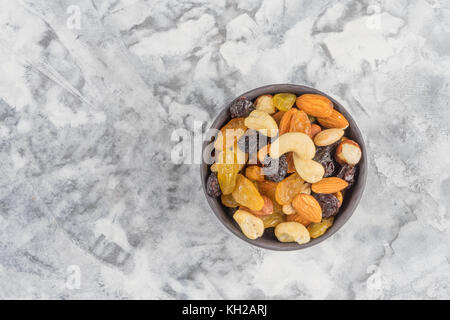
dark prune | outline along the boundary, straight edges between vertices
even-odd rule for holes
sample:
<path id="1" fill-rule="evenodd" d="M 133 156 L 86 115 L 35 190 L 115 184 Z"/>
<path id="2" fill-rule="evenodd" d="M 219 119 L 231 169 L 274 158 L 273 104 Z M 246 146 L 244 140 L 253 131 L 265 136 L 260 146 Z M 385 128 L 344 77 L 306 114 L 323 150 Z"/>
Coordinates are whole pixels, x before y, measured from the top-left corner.
<path id="1" fill-rule="evenodd" d="M 318 202 L 319 203 L 322 210 L 322 218 L 328 218 L 332 216 L 336 215 L 339 209 L 339 201 L 337 197 L 332 194 L 318 194 L 314 193 L 313 196 Z"/>
<path id="2" fill-rule="evenodd" d="M 337 144 L 333 144 L 328 146 L 322 147 L 317 147 L 315 157 L 312 159 L 318 162 L 323 166 L 325 170 L 324 177 L 328 177 L 332 176 L 334 172 L 336 167 L 335 162 L 332 156 L 333 150 L 336 148 Z"/>
<path id="3" fill-rule="evenodd" d="M 217 197 L 221 196 L 222 193 L 220 188 L 218 179 L 216 173 L 213 172 L 212 171 L 207 180 L 206 189 L 209 196 L 217 198 Z"/>
<path id="4" fill-rule="evenodd" d="M 231 115 L 232 118 L 241 117 L 247 117 L 251 112 L 255 110 L 255 108 L 252 102 L 246 98 L 245 97 L 241 97 L 234 101 L 230 107 L 230 111 Z"/>
<path id="5" fill-rule="evenodd" d="M 288 163 L 285 155 L 282 155 L 280 158 L 276 159 L 270 157 L 270 156 L 266 155 L 264 159 L 263 166 L 263 171 L 266 179 L 270 181 L 276 182 L 280 182 L 281 181 L 286 177 L 288 169 Z"/>
<path id="6" fill-rule="evenodd" d="M 251 154 L 255 153 L 269 142 L 269 138 L 261 134 L 257 131 L 252 129 L 248 129 L 244 135 L 239 139 L 238 144 L 239 149 L 244 152 Z"/>
<path id="7" fill-rule="evenodd" d="M 331 158 L 331 154 L 329 150 L 328 146 L 324 147 L 316 147 L 316 153 L 313 159 L 314 160 L 318 162 L 330 160 Z"/>
<path id="8" fill-rule="evenodd" d="M 337 177 L 342 179 L 346 181 L 348 184 L 347 188 L 351 187 L 355 181 L 356 169 L 356 168 L 357 167 L 346 164 L 340 169 L 340 170 L 337 175 Z"/>
<path id="9" fill-rule="evenodd" d="M 325 170 L 324 176 L 322 177 L 329 177 L 333 175 L 335 169 L 335 165 L 333 160 L 331 159 L 329 160 L 323 161 L 319 161 L 317 162 L 321 163 Z"/>
<path id="10" fill-rule="evenodd" d="M 337 142 L 327 146 L 321 147 L 316 147 L 316 153 L 313 159 L 314 160 L 319 162 L 332 159 L 333 158 L 332 155 L 337 147 L 340 141 Z"/>
<path id="11" fill-rule="evenodd" d="M 335 151 L 338 146 L 341 142 L 341 139 L 339 139 L 339 140 L 332 144 L 327 146 L 326 147 L 330 153 L 330 154 L 334 154 Z"/>

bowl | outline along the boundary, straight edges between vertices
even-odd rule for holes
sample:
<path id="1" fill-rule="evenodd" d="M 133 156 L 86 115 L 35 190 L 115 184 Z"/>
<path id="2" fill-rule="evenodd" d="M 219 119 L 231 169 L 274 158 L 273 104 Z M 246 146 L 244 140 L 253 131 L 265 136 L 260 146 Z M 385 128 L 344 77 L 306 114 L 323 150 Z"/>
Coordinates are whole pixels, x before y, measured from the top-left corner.
<path id="1" fill-rule="evenodd" d="M 334 103 L 334 108 L 345 116 L 349 123 L 349 127 L 345 131 L 345 136 L 357 142 L 360 146 L 362 150 L 362 157 L 358 165 L 356 180 L 352 187 L 346 191 L 345 198 L 338 214 L 335 216 L 334 223 L 325 234 L 305 244 L 289 243 L 282 243 L 277 240 L 274 234 L 273 228 L 265 229 L 263 236 L 255 240 L 251 240 L 244 236 L 238 225 L 231 216 L 235 210 L 226 207 L 221 203 L 220 198 L 214 198 L 207 195 L 206 190 L 206 184 L 207 178 L 210 173 L 209 165 L 202 160 L 200 171 L 203 188 L 204 193 L 211 208 L 218 220 L 230 231 L 239 238 L 250 244 L 261 248 L 282 251 L 298 250 L 307 248 L 316 245 L 330 237 L 338 231 L 348 220 L 352 215 L 356 208 L 362 196 L 365 187 L 367 176 L 367 150 L 361 133 L 355 121 L 340 103 L 326 94 L 316 89 L 301 85 L 289 84 L 274 84 L 257 88 L 249 91 L 238 96 L 219 113 L 212 123 L 211 128 L 219 129 L 228 122 L 231 118 L 229 110 L 230 105 L 239 97 L 244 96 L 252 101 L 261 95 L 267 94 L 286 93 L 292 93 L 298 96 L 304 94 L 320 94 L 330 99 Z M 212 141 L 203 141 L 202 155 L 206 147 Z"/>

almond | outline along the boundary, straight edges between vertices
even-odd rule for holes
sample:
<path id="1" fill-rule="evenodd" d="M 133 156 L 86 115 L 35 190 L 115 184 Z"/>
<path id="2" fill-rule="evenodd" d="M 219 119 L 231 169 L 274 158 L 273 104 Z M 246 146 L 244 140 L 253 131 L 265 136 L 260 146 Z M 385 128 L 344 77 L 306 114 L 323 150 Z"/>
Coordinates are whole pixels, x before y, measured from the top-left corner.
<path id="1" fill-rule="evenodd" d="M 332 144 L 338 141 L 342 138 L 344 134 L 344 130 L 335 128 L 333 129 L 327 129 L 320 132 L 314 137 L 314 142 L 316 146 L 327 146 Z"/>
<path id="2" fill-rule="evenodd" d="M 310 137 L 313 139 L 320 131 L 321 133 L 322 128 L 319 125 L 315 124 L 311 124 Z"/>
<path id="3" fill-rule="evenodd" d="M 343 201 L 343 195 L 341 191 L 339 191 L 333 194 L 339 201 L 339 208 L 342 205 Z"/>
<path id="4" fill-rule="evenodd" d="M 361 160 L 362 152 L 360 146 L 354 140 L 346 139 L 340 143 L 336 149 L 335 157 L 337 162 L 342 165 L 347 164 L 354 166 Z"/>
<path id="5" fill-rule="evenodd" d="M 288 215 L 286 219 L 288 221 L 292 221 L 297 222 L 305 226 L 308 226 L 311 222 L 307 220 L 301 215 L 297 213 L 293 213 L 295 214 Z"/>
<path id="6" fill-rule="evenodd" d="M 312 184 L 311 186 L 311 190 L 316 193 L 335 193 L 344 189 L 348 186 L 348 184 L 345 180 L 335 177 L 327 177 L 329 178 L 324 178 L 320 181 Z"/>
<path id="7" fill-rule="evenodd" d="M 316 199 L 312 196 L 307 194 L 299 194 L 292 200 L 292 205 L 298 214 L 304 219 L 311 222 L 320 222 L 322 218 L 322 211 L 320 205 Z"/>
<path id="8" fill-rule="evenodd" d="M 271 95 L 264 95 L 260 96 L 256 99 L 254 104 L 256 109 L 259 110 L 267 112 L 269 114 L 274 114 L 277 110 L 274 105 L 273 102 L 273 96 Z"/>
<path id="9" fill-rule="evenodd" d="M 331 101 L 327 98 L 323 96 L 316 94 L 303 94 L 297 98 L 296 103 L 297 107 L 305 112 L 309 115 L 316 117 L 320 117 L 325 118 L 329 117 L 331 114 L 333 109 L 333 105 Z"/>
<path id="10" fill-rule="evenodd" d="M 317 119 L 320 124 L 321 125 L 326 128 L 336 128 L 345 129 L 349 126 L 349 122 L 347 120 L 341 113 L 334 109 L 333 109 L 331 114 L 329 117 L 323 118 L 319 117 Z"/>

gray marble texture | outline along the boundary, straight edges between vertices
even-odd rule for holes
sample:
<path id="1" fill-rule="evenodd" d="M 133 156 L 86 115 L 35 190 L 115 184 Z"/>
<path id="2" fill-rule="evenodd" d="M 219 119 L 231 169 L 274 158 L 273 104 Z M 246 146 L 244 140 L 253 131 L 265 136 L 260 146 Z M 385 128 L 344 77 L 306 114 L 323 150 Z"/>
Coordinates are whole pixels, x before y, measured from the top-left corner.
<path id="1" fill-rule="evenodd" d="M 450 299 L 450 175 L 450 102 L 450 2 L 446 0 L 379 1 L 223 0 L 89 0 L 75 1 L 57 0 L 0 0 L 0 298 L 32 299 L 214 299 L 280 298 L 287 299 Z M 191 131 L 195 120 L 210 122 L 226 102 L 249 89 L 271 83 L 305 84 L 326 92 L 342 102 L 359 124 L 367 144 L 370 169 L 365 194 L 355 214 L 337 234 L 316 247 L 296 252 L 273 252 L 252 247 L 230 234 L 214 217 L 202 192 L 198 166 L 171 162 L 171 133 L 180 127 Z"/>

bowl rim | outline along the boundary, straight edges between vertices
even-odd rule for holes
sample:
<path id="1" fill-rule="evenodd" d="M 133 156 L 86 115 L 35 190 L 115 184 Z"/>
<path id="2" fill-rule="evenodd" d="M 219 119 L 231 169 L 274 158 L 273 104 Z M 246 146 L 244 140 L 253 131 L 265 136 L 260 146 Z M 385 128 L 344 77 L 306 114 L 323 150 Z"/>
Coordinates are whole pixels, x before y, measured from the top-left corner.
<path id="1" fill-rule="evenodd" d="M 352 206 L 343 210 L 348 214 L 340 219 L 340 223 L 320 237 L 311 240 L 310 242 L 300 245 L 296 243 L 284 243 L 280 242 L 260 243 L 260 238 L 253 240 L 249 239 L 239 230 L 231 228 L 226 222 L 233 219 L 225 216 L 215 210 L 215 199 L 207 195 L 206 190 L 206 181 L 209 171 L 209 165 L 204 162 L 203 155 L 204 149 L 211 142 L 206 140 L 202 141 L 202 161 L 199 166 L 203 192 L 211 209 L 216 217 L 227 230 L 245 242 L 260 248 L 277 251 L 292 251 L 305 249 L 319 244 L 332 236 L 340 230 L 348 221 L 358 206 L 364 192 L 366 184 L 368 172 L 367 168 L 368 166 L 367 150 L 362 133 L 351 115 L 337 100 L 325 93 L 317 89 L 308 86 L 288 83 L 282 83 L 278 84 L 270 84 L 255 88 L 237 96 L 231 101 L 223 107 L 221 111 L 217 114 L 208 129 L 219 128 L 218 124 L 222 123 L 222 115 L 229 112 L 229 108 L 234 101 L 241 97 L 245 97 L 258 93 L 255 98 L 263 94 L 292 93 L 290 90 L 299 91 L 297 90 L 310 91 L 302 94 L 312 93 L 323 95 L 332 101 L 334 106 L 344 115 L 351 125 L 358 139 L 358 143 L 363 151 L 361 160 L 358 169 L 358 175 L 355 184 L 352 188 L 352 192 L 358 191 L 352 202 L 348 204 Z M 359 190 L 353 189 L 357 183 Z"/>

